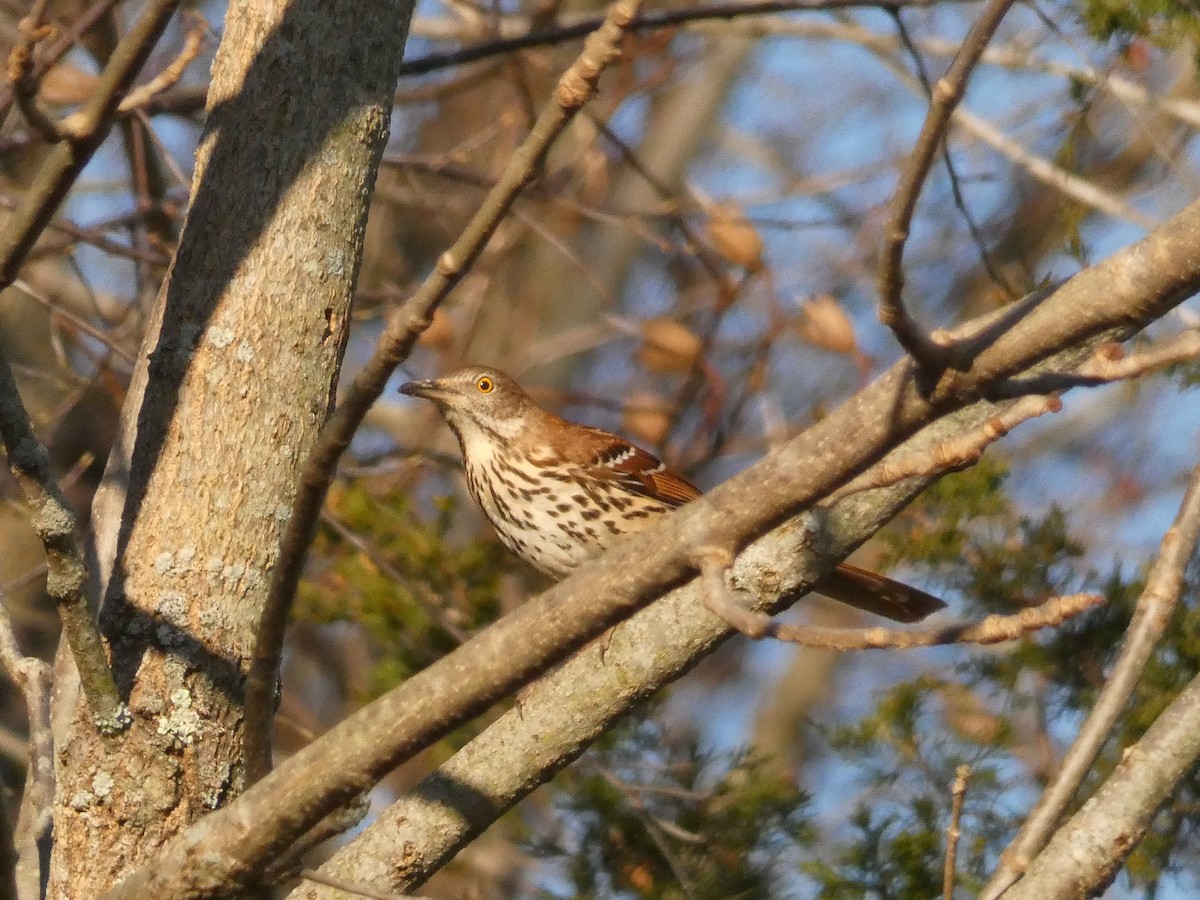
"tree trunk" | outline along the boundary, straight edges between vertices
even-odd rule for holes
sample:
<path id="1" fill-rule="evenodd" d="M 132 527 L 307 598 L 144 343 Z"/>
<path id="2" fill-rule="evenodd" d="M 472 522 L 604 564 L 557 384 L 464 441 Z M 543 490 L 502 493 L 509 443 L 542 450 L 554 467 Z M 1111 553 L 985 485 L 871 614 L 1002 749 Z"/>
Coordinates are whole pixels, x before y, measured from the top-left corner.
<path id="1" fill-rule="evenodd" d="M 350 297 L 361 253 L 368 195 L 387 137 L 396 75 L 413 6 L 411 0 L 321 3 L 236 0 L 229 7 L 208 101 L 208 123 L 197 157 L 191 207 L 172 272 L 162 290 L 134 375 L 119 434 L 93 512 L 93 569 L 117 679 L 133 713 L 133 726 L 114 738 L 99 735 L 79 694 L 68 657 L 60 656 L 56 722 L 58 784 L 50 897 L 95 897 L 194 820 L 238 794 L 242 786 L 242 694 L 256 625 L 301 465 L 328 411 L 347 331 Z"/>

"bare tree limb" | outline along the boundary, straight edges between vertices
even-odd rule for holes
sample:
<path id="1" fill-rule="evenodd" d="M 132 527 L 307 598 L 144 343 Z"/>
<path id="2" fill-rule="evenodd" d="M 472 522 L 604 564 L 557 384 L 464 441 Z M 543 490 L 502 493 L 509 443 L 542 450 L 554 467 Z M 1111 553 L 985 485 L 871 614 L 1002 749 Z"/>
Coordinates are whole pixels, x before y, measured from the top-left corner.
<path id="1" fill-rule="evenodd" d="M 1033 860 L 1023 878 L 1004 893 L 1006 900 L 1042 900 L 1053 897 L 1097 897 L 1117 876 L 1130 852 L 1137 847 L 1158 810 L 1170 797 L 1181 779 L 1194 769 L 1200 754 L 1200 676 L 1196 677 L 1159 716 L 1142 739 L 1125 750 L 1119 764 L 1093 797 L 1057 832 L 1040 854 Z"/>
<path id="2" fill-rule="evenodd" d="M 74 539 L 75 517 L 51 477 L 45 451 L 34 434 L 7 360 L 0 358 L 0 432 L 9 454 L 9 461 L 34 509 L 34 525 L 46 548 L 49 570 L 47 589 L 57 602 L 66 635 L 98 727 L 106 731 L 118 731 L 128 723 L 128 713 L 120 699 L 85 592 L 86 571 Z M 118 104 L 146 60 L 177 6 L 179 0 L 153 0 L 124 39 L 118 44 L 91 97 L 81 111 L 57 127 L 64 140 L 52 150 L 33 181 L 23 203 L 0 232 L 0 288 L 12 285 L 25 259 L 72 184 L 106 136 L 115 117 Z"/>
<path id="3" fill-rule="evenodd" d="M 1200 532 L 1200 468 L 1199 464 L 1193 471 L 1176 519 L 1166 533 L 1131 622 L 1120 654 L 1100 694 L 1056 773 L 1012 842 L 1002 855 L 998 866 L 981 895 L 981 900 L 993 900 L 1005 892 L 1021 875 L 1029 861 L 1043 848 L 1092 766 L 1133 692 L 1178 603 L 1187 564 L 1195 552 Z"/>
<path id="4" fill-rule="evenodd" d="M 153 98 L 174 86 L 181 79 L 187 68 L 199 54 L 202 48 L 207 26 L 202 22 L 193 26 L 186 36 L 183 46 L 175 59 L 154 78 L 129 92 L 118 106 L 118 114 L 126 115 L 149 103 Z"/>
<path id="5" fill-rule="evenodd" d="M 252 782 L 270 770 L 270 727 L 277 669 L 288 617 L 317 518 L 338 463 L 370 406 L 379 398 L 396 366 L 409 356 L 420 334 L 428 327 L 433 313 L 463 277 L 559 135 L 582 106 L 596 93 L 600 74 L 618 58 L 621 41 L 640 6 L 640 0 L 616 0 L 601 26 L 589 37 L 579 58 L 562 74 L 555 91 L 521 146 L 513 153 L 496 184 L 453 245 L 441 255 L 434 270 L 417 292 L 390 318 L 372 356 L 350 385 L 305 464 L 302 481 L 273 572 L 268 600 L 262 614 L 246 690 L 246 754 L 248 779 Z"/>
<path id="6" fill-rule="evenodd" d="M 947 373 L 931 395 L 919 390 L 911 361 L 904 361 L 825 418 L 754 465 L 608 553 L 491 626 L 396 689 L 351 716 L 298 753 L 232 803 L 198 821 L 108 894 L 107 898 L 208 898 L 237 888 L 315 822 L 406 759 L 673 586 L 692 579 L 694 548 L 712 540 L 739 548 L 800 512 L 875 462 L 899 442 L 986 395 L 989 385 L 1031 367 L 1079 365 L 1099 342 L 1123 339 L 1169 311 L 1200 288 L 1200 202 L 1194 203 L 1135 244 L 1085 270 L 1055 290 L 1040 293 L 961 328 L 960 345 L 977 348 L 970 364 Z M 663 653 L 662 635 L 678 633 L 661 630 L 646 650 Z"/>
<path id="7" fill-rule="evenodd" d="M 1073 373 L 1046 374 L 1028 378 L 1014 379 L 999 385 L 993 396 L 997 397 L 1056 392 L 1079 386 L 1095 386 L 1142 376 L 1169 366 L 1200 359 L 1200 330 L 1187 330 L 1162 343 L 1126 356 L 1120 344 L 1104 344 L 1097 348 L 1092 358 Z"/>
<path id="8" fill-rule="evenodd" d="M 947 839 L 943 878 L 943 900 L 953 900 L 954 888 L 957 866 L 957 849 L 961 834 L 960 826 L 968 779 L 970 774 L 970 765 L 959 765 L 957 769 L 951 793 L 951 808 L 950 821 L 946 829 Z"/>
<path id="9" fill-rule="evenodd" d="M 893 332 L 897 340 L 932 382 L 942 365 L 946 351 L 931 340 L 910 316 L 903 304 L 903 253 L 921 190 L 944 139 L 953 111 L 963 97 L 969 76 L 1014 0 L 991 0 L 980 17 L 971 28 L 947 73 L 935 83 L 929 108 L 912 154 L 903 170 L 892 201 L 888 223 L 885 229 L 878 280 L 881 294 L 879 312 L 880 321 Z"/>
<path id="10" fill-rule="evenodd" d="M 911 477 L 928 475 L 966 467 L 978 461 L 987 447 L 997 441 L 1018 425 L 1030 419 L 1046 414 L 1061 411 L 1062 405 L 1058 397 L 1033 395 L 1023 397 L 1017 402 L 999 411 L 996 415 L 977 427 L 963 434 L 956 435 L 937 445 L 886 458 L 878 465 L 849 483 L 830 497 L 832 501 L 859 491 L 894 484 Z"/>
<path id="11" fill-rule="evenodd" d="M 74 511 L 53 478 L 47 453 L 33 429 L 6 356 L 0 350 L 0 437 L 7 452 L 9 466 L 21 487 L 31 509 L 31 523 L 44 547 L 47 564 L 46 590 L 55 601 L 66 638 L 79 671 L 81 682 L 97 726 L 106 733 L 118 732 L 129 723 L 129 713 L 119 695 L 86 591 L 87 571 L 75 536 L 76 520 Z"/>

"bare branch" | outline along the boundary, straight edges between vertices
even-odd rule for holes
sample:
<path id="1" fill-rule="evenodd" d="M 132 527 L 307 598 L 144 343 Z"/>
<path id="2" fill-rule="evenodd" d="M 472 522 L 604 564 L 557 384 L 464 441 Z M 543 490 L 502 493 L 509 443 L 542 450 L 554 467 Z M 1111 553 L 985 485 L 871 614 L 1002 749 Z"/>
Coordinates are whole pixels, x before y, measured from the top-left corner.
<path id="1" fill-rule="evenodd" d="M 162 72 L 146 83 L 129 92 L 118 106 L 118 112 L 124 116 L 147 104 L 155 97 L 174 86 L 181 79 L 187 68 L 201 51 L 207 27 L 206 23 L 198 22 L 186 35 L 183 46 L 175 59 Z"/>
<path id="2" fill-rule="evenodd" d="M 34 432 L 6 356 L 0 350 L 0 437 L 6 449 L 9 466 L 21 487 L 32 511 L 31 523 L 44 547 L 47 564 L 46 590 L 56 603 L 63 629 L 80 674 L 80 679 L 97 726 L 104 732 L 118 732 L 129 723 L 129 713 L 119 695 L 86 591 L 87 572 L 75 536 L 76 519 L 74 511 L 57 485 L 50 470 L 48 454 Z"/>
<path id="3" fill-rule="evenodd" d="M 1159 809 L 1170 798 L 1181 780 L 1193 771 L 1200 754 L 1200 676 L 1195 677 L 1157 719 L 1142 739 L 1124 751 L 1119 763 L 1094 796 L 1062 827 L 1029 867 L 1023 878 L 1003 894 L 1007 900 L 1041 900 L 1052 897 L 1097 897 L 1115 879 L 1130 852 L 1136 848 Z"/>
<path id="4" fill-rule="evenodd" d="M 390 319 L 371 358 L 353 380 L 305 463 L 302 480 L 272 575 L 271 588 L 261 618 L 246 688 L 246 750 L 248 781 L 252 782 L 270 770 L 270 726 L 277 669 L 289 613 L 315 524 L 337 464 L 370 406 L 381 394 L 396 366 L 409 356 L 420 334 L 429 326 L 433 314 L 474 262 L 524 186 L 530 181 L 549 148 L 580 108 L 595 94 L 601 73 L 618 58 L 622 39 L 639 8 L 641 0 L 617 0 L 602 24 L 588 39 L 580 56 L 562 75 L 554 93 L 521 146 L 512 154 L 501 176 L 454 244 L 441 255 L 434 270 L 418 290 Z"/>
<path id="5" fill-rule="evenodd" d="M 968 779 L 971 771 L 969 765 L 959 765 L 957 769 L 951 793 L 952 798 L 950 820 L 946 830 L 947 840 L 943 877 L 943 900 L 953 900 L 955 879 L 957 867 L 956 863 L 958 842 L 961 836 L 960 825 Z"/>
<path id="6" fill-rule="evenodd" d="M 1199 464 L 1193 471 L 1176 519 L 1166 533 L 1131 622 L 1120 654 L 1099 696 L 1057 772 L 1012 842 L 1001 857 L 1000 863 L 981 895 L 982 900 L 993 900 L 1005 892 L 1021 875 L 1029 861 L 1042 849 L 1091 768 L 1133 692 L 1178 603 L 1185 570 L 1200 537 L 1200 468 Z"/>
<path id="7" fill-rule="evenodd" d="M 991 0 L 964 40 L 960 50 L 946 74 L 934 84 L 929 109 L 912 154 L 903 171 L 893 199 L 885 232 L 878 279 L 881 293 L 879 315 L 880 321 L 893 331 L 898 341 L 927 377 L 936 377 L 944 359 L 944 350 L 931 340 L 910 316 L 903 304 L 903 253 L 921 190 L 944 139 L 951 115 L 963 96 L 969 76 L 1014 0 Z"/>
<path id="8" fill-rule="evenodd" d="M 769 636 L 804 646 L 838 650 L 901 649 L 958 644 L 994 644 L 1016 639 L 1036 630 L 1057 625 L 1103 602 L 1103 596 L 1091 594 L 1078 594 L 1051 598 L 1039 605 L 1010 615 L 991 615 L 977 623 L 948 623 L 905 630 L 876 627 L 862 629 L 796 625 L 773 622 Z"/>
<path id="9" fill-rule="evenodd" d="M 1030 378 L 1014 379 L 997 385 L 994 396 L 1000 397 L 1057 392 L 1080 386 L 1095 386 L 1138 377 L 1169 366 L 1200 359 L 1200 330 L 1188 330 L 1167 341 L 1126 357 L 1121 344 L 1107 343 L 1097 348 L 1091 359 L 1074 372 L 1038 375 Z"/>
<path id="10" fill-rule="evenodd" d="M 835 500 L 858 491 L 891 485 L 910 477 L 925 476 L 966 467 L 978 461 L 987 447 L 1006 435 L 1019 424 L 1042 415 L 1061 411 L 1062 403 L 1056 396 L 1025 396 L 976 428 L 965 434 L 954 436 L 921 452 L 909 451 L 885 459 L 877 466 L 833 494 L 830 499 Z"/>
<path id="11" fill-rule="evenodd" d="M 1037 155 L 1004 134 L 999 128 L 964 107 L 958 107 L 952 115 L 956 124 L 1024 169 L 1036 179 L 1080 203 L 1118 219 L 1130 222 L 1146 229 L 1152 228 L 1157 224 L 1155 219 L 1142 213 L 1092 182 L 1071 173 L 1043 157 Z"/>
<path id="12" fill-rule="evenodd" d="M 96 0 L 73 25 L 59 36 L 36 60 L 32 60 L 28 77 L 35 82 L 40 82 L 47 72 L 56 64 L 72 49 L 82 36 L 114 7 L 119 0 Z M 0 85 L 0 120 L 6 117 L 15 97 L 15 85 L 10 81 Z"/>
<path id="13" fill-rule="evenodd" d="M 7 66 L 7 74 L 22 112 L 30 126 L 42 135 L 44 139 L 52 143 L 61 138 L 57 124 L 49 114 L 41 108 L 37 101 L 38 80 L 33 75 L 35 50 L 38 43 L 52 34 L 54 30 L 44 22 L 48 0 L 34 0 L 28 14 L 18 22 L 19 39 L 14 45 L 9 55 Z"/>

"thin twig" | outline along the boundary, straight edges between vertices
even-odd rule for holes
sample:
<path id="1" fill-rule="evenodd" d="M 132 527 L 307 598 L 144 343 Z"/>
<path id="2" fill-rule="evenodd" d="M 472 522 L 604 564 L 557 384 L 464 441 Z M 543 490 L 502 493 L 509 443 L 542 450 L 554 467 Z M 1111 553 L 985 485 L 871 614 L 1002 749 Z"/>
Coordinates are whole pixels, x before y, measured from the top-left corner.
<path id="1" fill-rule="evenodd" d="M 116 355 L 129 364 L 135 363 L 134 355 L 122 347 L 107 334 L 89 323 L 73 312 L 50 298 L 20 278 L 14 280 L 13 286 L 56 315 L 60 316 L 82 332 L 102 343 Z"/>
<path id="2" fill-rule="evenodd" d="M 416 584 L 393 566 L 384 554 L 368 540 L 360 535 L 335 515 L 327 510 L 322 512 L 321 519 L 342 538 L 358 550 L 385 576 L 397 584 L 410 585 L 414 600 L 434 623 L 450 635 L 457 644 L 463 644 L 469 636 L 450 620 L 438 597 L 427 585 Z"/>
<path id="3" fill-rule="evenodd" d="M 498 181 L 451 248 L 441 255 L 433 272 L 411 298 L 390 318 L 370 360 L 359 372 L 321 434 L 305 464 L 302 480 L 273 571 L 271 588 L 260 621 L 246 689 L 246 752 L 248 781 L 252 783 L 270 770 L 270 726 L 277 669 L 289 613 L 318 515 L 337 464 L 370 406 L 381 394 L 396 366 L 408 357 L 421 333 L 428 327 L 433 313 L 467 272 L 523 188 L 536 173 L 549 148 L 577 112 L 596 92 L 600 74 L 618 58 L 620 42 L 640 8 L 640 0 L 618 0 L 610 9 L 602 25 L 588 38 L 578 59 L 566 71 L 524 142 L 513 154 Z"/>
<path id="4" fill-rule="evenodd" d="M 900 344 L 929 378 L 935 377 L 944 357 L 944 350 L 930 339 L 910 316 L 903 304 L 903 253 L 920 193 L 945 134 L 952 112 L 963 96 L 968 77 L 1014 0 L 991 0 L 964 40 L 960 50 L 946 74 L 935 84 L 928 112 L 912 154 L 902 173 L 892 204 L 885 232 L 879 274 L 881 322 L 892 330 Z"/>
<path id="5" fill-rule="evenodd" d="M 952 799 L 950 821 L 946 830 L 947 838 L 943 877 L 943 900 L 953 900 L 954 886 L 957 867 L 956 863 L 958 843 L 961 835 L 960 825 L 968 779 L 970 774 L 970 766 L 961 764 L 957 768 L 951 794 Z"/>
<path id="6" fill-rule="evenodd" d="M 174 86 L 182 77 L 188 66 L 200 54 L 208 26 L 202 22 L 193 27 L 185 37 L 184 44 L 175 60 L 156 76 L 148 82 L 131 91 L 121 102 L 118 107 L 119 113 L 123 115 L 131 113 L 150 102 L 153 98 Z"/>
<path id="7" fill-rule="evenodd" d="M 832 502 L 852 494 L 897 483 L 905 478 L 930 475 L 963 468 L 978 461 L 987 447 L 1007 434 L 1019 424 L 1045 414 L 1059 412 L 1063 405 L 1056 396 L 1031 395 L 1023 397 L 1005 408 L 979 426 L 964 434 L 950 438 L 920 452 L 903 453 L 894 459 L 886 458 L 874 467 L 831 495 L 828 502 Z"/>
<path id="8" fill-rule="evenodd" d="M 1129 626 L 1121 652 L 1099 696 L 1057 772 L 1012 842 L 1002 855 L 996 871 L 980 896 L 982 900 L 995 900 L 1021 876 L 1027 865 L 1046 845 L 1054 829 L 1087 775 L 1133 692 L 1178 603 L 1186 567 L 1195 552 L 1200 533 L 1200 464 L 1193 471 L 1176 519 L 1166 532 Z"/>
<path id="9" fill-rule="evenodd" d="M 763 613 L 751 610 L 737 603 L 726 580 L 726 575 L 734 559 L 731 553 L 721 548 L 709 546 L 701 549 L 696 556 L 702 582 L 701 599 L 708 610 L 741 633 L 753 639 L 761 639 L 771 636 L 773 624 L 769 616 Z"/>
<path id="10" fill-rule="evenodd" d="M 884 7 L 904 7 L 925 8 L 945 0 L 759 0 L 759 2 L 732 2 L 690 5 L 679 9 L 657 10 L 636 16 L 627 30 L 638 33 L 674 28 L 691 22 L 734 19 L 738 17 L 787 12 Z M 595 15 L 540 30 L 530 30 L 523 34 L 486 41 L 449 51 L 430 54 L 402 63 L 400 77 L 419 75 L 521 50 L 561 44 L 582 38 L 599 27 L 603 20 Z"/>
<path id="11" fill-rule="evenodd" d="M 1098 347 L 1094 355 L 1075 372 L 1042 375 L 1006 381 L 997 385 L 993 396 L 999 398 L 1025 395 L 1031 393 L 1061 392 L 1074 387 L 1095 386 L 1138 377 L 1175 364 L 1194 361 L 1200 357 L 1200 330 L 1192 329 L 1184 332 L 1157 346 L 1126 356 L 1120 344 L 1110 343 Z"/>
<path id="12" fill-rule="evenodd" d="M 1017 299 L 1018 293 L 1011 287 L 988 250 L 978 224 L 966 203 L 960 177 L 944 133 L 940 145 L 941 155 L 945 166 L 953 199 L 958 210 L 978 251 L 984 269 L 995 284 L 1001 288 L 1010 300 Z M 933 86 L 923 58 L 913 38 L 904 22 L 899 7 L 890 10 L 896 24 L 897 34 L 901 45 L 912 59 L 927 100 L 933 101 Z M 986 50 L 981 59 L 987 61 Z"/>
<path id="13" fill-rule="evenodd" d="M 1010 615 L 991 615 L 976 623 L 958 622 L 903 630 L 878 627 L 862 629 L 797 625 L 771 622 L 769 637 L 802 646 L 839 650 L 896 649 L 963 644 L 989 645 L 1016 639 L 1034 631 L 1057 625 L 1102 603 L 1104 598 L 1094 594 L 1077 594 L 1050 598 L 1041 604 Z"/>
<path id="14" fill-rule="evenodd" d="M 53 33 L 53 28 L 44 22 L 48 0 L 34 0 L 28 14 L 18 22 L 19 39 L 14 45 L 9 55 L 7 66 L 7 75 L 16 97 L 19 106 L 29 125 L 46 140 L 53 143 L 60 139 L 57 123 L 37 102 L 38 79 L 33 77 L 35 53 L 38 44 Z"/>
<path id="15" fill-rule="evenodd" d="M 28 76 L 34 83 L 39 83 L 46 73 L 64 56 L 71 50 L 83 35 L 115 6 L 118 0 L 97 0 L 48 48 L 34 60 Z M 6 117 L 15 97 L 15 85 L 11 82 L 0 84 L 0 123 Z"/>

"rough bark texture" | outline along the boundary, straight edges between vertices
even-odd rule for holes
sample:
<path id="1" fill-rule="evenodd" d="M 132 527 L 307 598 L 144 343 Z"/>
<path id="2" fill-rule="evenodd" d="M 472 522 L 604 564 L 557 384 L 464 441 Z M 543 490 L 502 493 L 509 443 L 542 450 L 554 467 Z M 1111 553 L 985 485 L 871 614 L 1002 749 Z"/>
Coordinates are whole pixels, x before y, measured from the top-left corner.
<path id="1" fill-rule="evenodd" d="M 231 4 L 213 72 L 207 128 L 197 158 L 191 209 L 171 275 L 161 292 L 93 515 L 96 577 L 118 682 L 130 702 L 135 724 L 119 737 L 101 738 L 69 685 L 56 700 L 58 790 L 50 896 L 74 898 L 96 896 L 183 827 L 238 793 L 242 783 L 242 684 L 256 624 L 301 464 L 328 410 L 346 333 L 351 292 L 361 252 L 368 194 L 387 136 L 396 73 L 413 4 L 407 0 L 323 3 L 240 0 Z M 60 680 L 71 666 L 62 659 Z"/>

